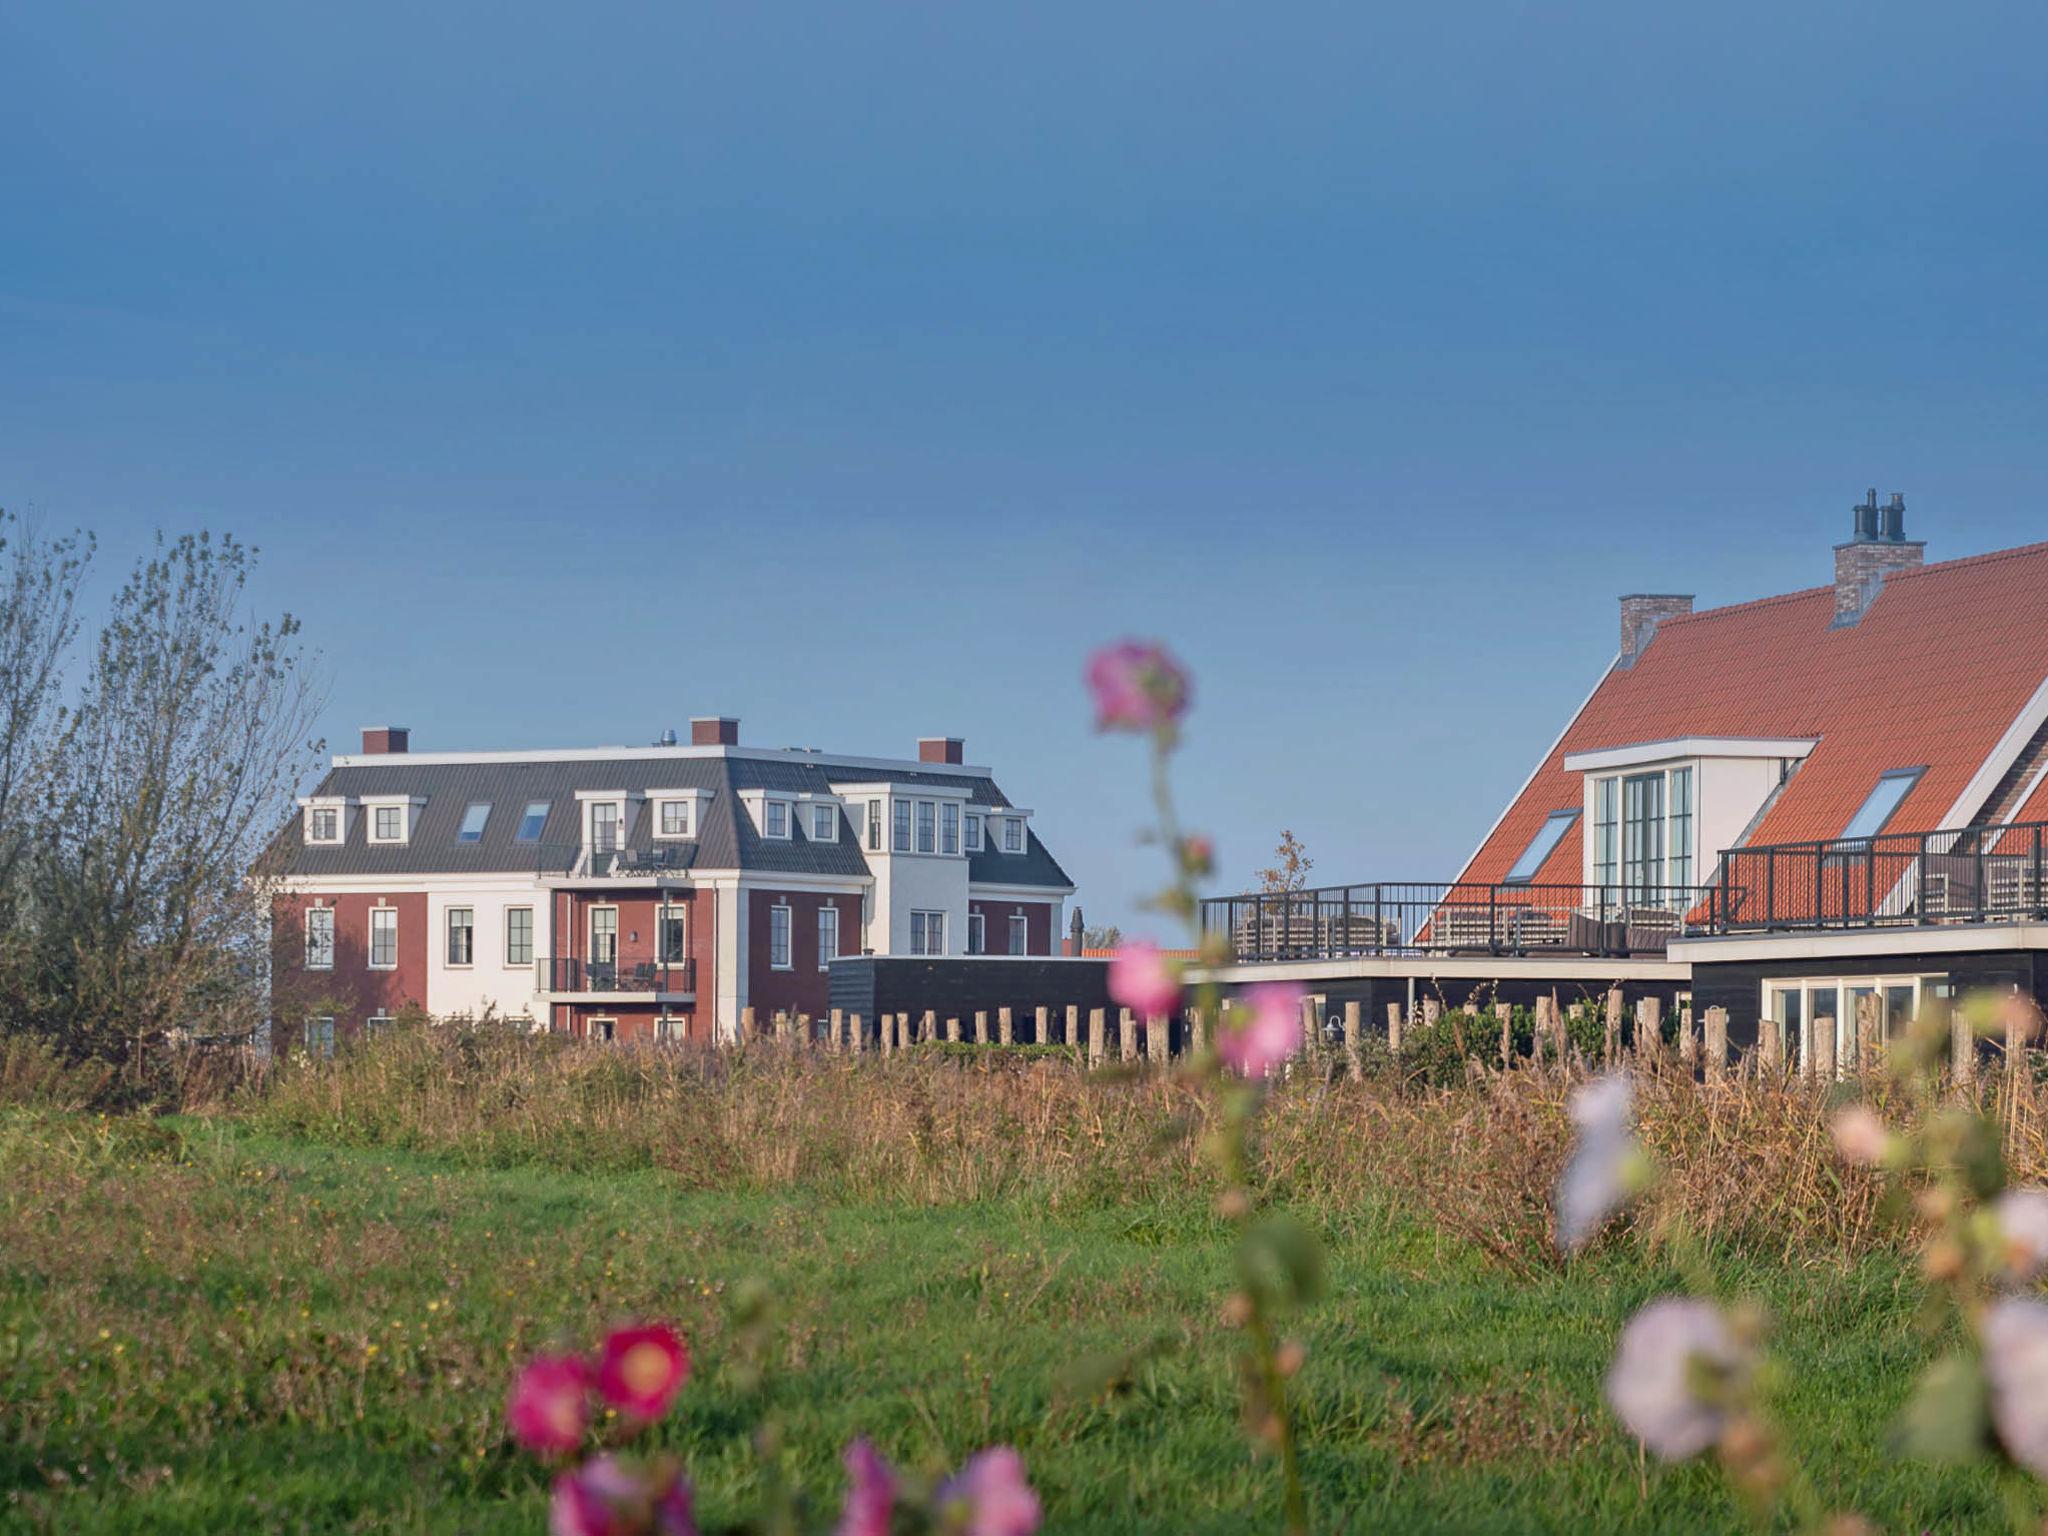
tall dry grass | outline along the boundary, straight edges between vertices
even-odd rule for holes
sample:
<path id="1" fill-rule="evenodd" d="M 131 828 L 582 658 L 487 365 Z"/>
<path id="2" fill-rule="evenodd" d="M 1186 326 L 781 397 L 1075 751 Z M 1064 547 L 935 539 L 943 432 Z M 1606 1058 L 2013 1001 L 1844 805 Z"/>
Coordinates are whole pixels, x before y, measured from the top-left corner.
<path id="1" fill-rule="evenodd" d="M 1207 1194 L 1211 1177 L 1197 1151 L 1209 1117 L 1205 1098 L 1175 1074 L 1086 1072 L 1066 1061 L 905 1053 L 888 1062 L 762 1045 L 741 1052 L 597 1047 L 508 1031 L 430 1026 L 393 1030 L 325 1062 L 188 1072 L 184 1110 L 231 1117 L 259 1130 L 341 1144 L 412 1149 L 478 1165 L 536 1164 L 600 1171 L 656 1169 L 689 1190 L 808 1189 L 827 1199 L 945 1204 L 1026 1197 L 1058 1205 L 1140 1205 Z M 1389 1078 L 1277 1084 L 1259 1128 L 1261 1177 L 1268 1192 L 1305 1215 L 1335 1222 L 1364 1203 L 1408 1205 L 1503 1264 L 1523 1270 L 1551 1264 L 1551 1194 L 1570 1145 L 1567 1098 L 1579 1074 L 1521 1069 L 1434 1089 Z M 1635 1069 L 1639 1136 L 1665 1173 L 1629 1226 L 1649 1241 L 1671 1215 L 1713 1240 L 1776 1256 L 1857 1255 L 1900 1240 L 1879 1212 L 1879 1181 L 1835 1156 L 1827 1121 L 1841 1101 L 1865 1095 L 1902 1121 L 1915 1110 L 1883 1077 L 1822 1085 L 1738 1073 L 1711 1087 L 1654 1058 Z M 2015 1178 L 2048 1181 L 2048 1097 L 2017 1069 L 1961 1089 L 2000 1114 Z M 44 1058 L 0 1050 L 0 1102 L 90 1105 L 94 1084 Z"/>

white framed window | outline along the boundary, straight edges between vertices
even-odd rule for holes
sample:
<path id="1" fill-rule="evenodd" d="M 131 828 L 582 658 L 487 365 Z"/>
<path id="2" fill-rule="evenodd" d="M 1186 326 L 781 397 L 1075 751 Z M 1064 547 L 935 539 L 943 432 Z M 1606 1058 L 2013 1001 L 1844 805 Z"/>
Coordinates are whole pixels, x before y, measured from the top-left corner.
<path id="1" fill-rule="evenodd" d="M 606 855 L 616 852 L 620 845 L 621 807 L 616 801 L 592 801 L 589 810 L 589 848 L 593 855 Z"/>
<path id="2" fill-rule="evenodd" d="M 334 967 L 335 911 L 330 907 L 311 907 L 305 911 L 305 968 L 309 970 L 330 970 Z"/>
<path id="3" fill-rule="evenodd" d="M 1687 899 L 1680 888 L 1690 886 L 1695 867 L 1694 846 L 1696 819 L 1694 765 L 1683 764 L 1599 778 L 1593 784 L 1594 818 L 1590 866 L 1601 900 L 1669 907 Z M 1553 813 L 1553 821 L 1566 815 L 1563 811 Z"/>
<path id="4" fill-rule="evenodd" d="M 372 841 L 383 843 L 399 843 L 405 841 L 405 808 L 401 806 L 381 805 L 373 808 Z"/>
<path id="5" fill-rule="evenodd" d="M 521 843 L 534 843 L 539 841 L 543 833 L 551 804 L 546 801 L 535 801 L 525 804 L 518 828 L 515 833 L 515 841 Z"/>
<path id="6" fill-rule="evenodd" d="M 451 966 L 467 967 L 473 963 L 474 934 L 474 909 L 469 907 L 449 907 L 446 911 L 446 963 Z"/>
<path id="7" fill-rule="evenodd" d="M 1549 815 L 1506 875 L 1504 883 L 1519 884 L 1530 882 L 1578 819 L 1581 812 L 1576 808 L 1556 810 Z"/>
<path id="8" fill-rule="evenodd" d="M 457 835 L 457 843 L 472 844 L 480 842 L 491 808 L 489 802 L 472 802 L 467 805 Z"/>
<path id="9" fill-rule="evenodd" d="M 381 1008 L 365 1020 L 365 1033 L 372 1036 L 395 1022 L 392 1015 Z"/>
<path id="10" fill-rule="evenodd" d="M 839 822 L 839 811 L 837 805 L 828 803 L 819 803 L 811 805 L 810 836 L 815 841 L 837 841 Z"/>
<path id="11" fill-rule="evenodd" d="M 916 852 L 929 854 L 936 851 L 936 803 L 929 800 L 916 801 Z"/>
<path id="12" fill-rule="evenodd" d="M 661 911 L 657 917 L 658 958 L 664 965 L 676 965 L 684 962 L 688 955 L 686 909 L 670 908 Z"/>
<path id="13" fill-rule="evenodd" d="M 315 1016 L 307 1019 L 304 1026 L 304 1045 L 309 1054 L 320 1058 L 332 1057 L 336 1043 L 333 1016 Z"/>
<path id="14" fill-rule="evenodd" d="M 957 803 L 949 801 L 940 805 L 940 852 L 947 855 L 957 855 L 960 851 L 960 808 Z"/>
<path id="15" fill-rule="evenodd" d="M 971 955 L 980 955 L 986 953 L 986 943 L 985 934 L 986 926 L 984 913 L 978 910 L 971 910 L 967 918 L 967 953 Z"/>
<path id="16" fill-rule="evenodd" d="M 307 820 L 307 839 L 310 844 L 335 844 L 341 842 L 341 810 L 337 807 L 323 806 L 309 809 Z"/>
<path id="17" fill-rule="evenodd" d="M 1020 818 L 1010 817 L 1003 820 L 1003 852 L 1011 854 L 1022 854 L 1026 846 L 1024 821 Z"/>
<path id="18" fill-rule="evenodd" d="M 587 1038 L 609 1043 L 616 1039 L 617 1019 L 613 1018 L 590 1018 L 587 1023 Z"/>
<path id="19" fill-rule="evenodd" d="M 869 851 L 881 851 L 883 844 L 883 801 L 877 797 L 867 801 L 866 846 Z"/>
<path id="20" fill-rule="evenodd" d="M 910 915 L 911 923 L 911 953 L 917 955 L 942 955 L 946 953 L 945 942 L 946 914 L 942 911 L 927 911 L 913 910 Z"/>
<path id="21" fill-rule="evenodd" d="M 528 967 L 534 962 L 534 908 L 525 906 L 507 907 L 505 915 L 506 932 L 505 964 L 509 967 Z"/>
<path id="22" fill-rule="evenodd" d="M 397 965 L 398 928 L 396 908 L 377 907 L 370 910 L 369 917 L 367 965 L 370 969 L 393 970 Z"/>
<path id="23" fill-rule="evenodd" d="M 665 838 L 686 838 L 691 836 L 690 801 L 673 799 L 658 801 L 658 835 Z"/>
<path id="24" fill-rule="evenodd" d="M 829 963 L 839 955 L 839 912 L 837 906 L 828 903 L 819 907 L 817 916 L 819 967 L 821 971 L 829 969 Z"/>
<path id="25" fill-rule="evenodd" d="M 769 799 L 763 803 L 763 834 L 766 838 L 785 840 L 791 837 L 791 805 L 787 800 Z"/>
<path id="26" fill-rule="evenodd" d="M 1013 956 L 1023 956 L 1029 954 L 1029 927 L 1027 915 L 1021 913 L 1011 914 L 1008 920 L 1008 953 Z"/>
<path id="27" fill-rule="evenodd" d="M 1841 1076 L 1855 1072 L 1861 1012 L 1865 999 L 1873 999 L 1885 1040 L 1896 1040 L 1924 1007 L 1949 1005 L 1957 994 L 1947 973 L 1833 977 L 1767 978 L 1761 985 L 1761 1018 L 1784 1024 L 1788 1055 L 1803 1066 L 1808 1030 L 1823 1017 L 1833 1019 L 1836 1069 Z"/>
<path id="28" fill-rule="evenodd" d="M 892 802 L 893 852 L 908 853 L 912 848 L 912 806 L 910 801 L 896 798 Z"/>
<path id="29" fill-rule="evenodd" d="M 772 969 L 787 970 L 792 968 L 791 947 L 791 908 L 786 904 L 777 904 L 770 907 L 770 965 Z"/>
<path id="30" fill-rule="evenodd" d="M 618 909 L 613 906 L 594 906 L 589 911 L 589 962 L 594 967 L 609 969 L 616 967 L 618 956 Z"/>
<path id="31" fill-rule="evenodd" d="M 967 853 L 974 854 L 984 851 L 984 819 L 981 813 L 968 811 L 965 816 L 964 848 Z"/>

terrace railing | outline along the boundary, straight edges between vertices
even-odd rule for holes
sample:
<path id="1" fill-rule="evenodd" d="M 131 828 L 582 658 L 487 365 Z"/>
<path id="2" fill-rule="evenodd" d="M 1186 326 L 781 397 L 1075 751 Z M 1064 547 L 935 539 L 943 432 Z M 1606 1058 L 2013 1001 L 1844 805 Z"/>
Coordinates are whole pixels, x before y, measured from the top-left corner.
<path id="1" fill-rule="evenodd" d="M 1570 885 L 1386 882 L 1210 898 L 1200 903 L 1203 935 L 1224 934 L 1239 961 L 1338 959 L 1375 956 L 1439 954 L 1628 956 L 1661 954 L 1672 938 L 1711 931 L 1715 889 L 1690 886 L 1632 889 Z"/>
<path id="2" fill-rule="evenodd" d="M 694 960 L 688 959 L 672 961 L 593 961 L 575 958 L 543 958 L 536 961 L 538 990 L 558 994 L 622 993 L 686 994 L 695 992 Z"/>
<path id="3" fill-rule="evenodd" d="M 2022 921 L 2048 917 L 2048 823 L 2024 823 L 1733 849 L 1723 856 L 1714 899 L 1715 931 L 1724 933 Z"/>

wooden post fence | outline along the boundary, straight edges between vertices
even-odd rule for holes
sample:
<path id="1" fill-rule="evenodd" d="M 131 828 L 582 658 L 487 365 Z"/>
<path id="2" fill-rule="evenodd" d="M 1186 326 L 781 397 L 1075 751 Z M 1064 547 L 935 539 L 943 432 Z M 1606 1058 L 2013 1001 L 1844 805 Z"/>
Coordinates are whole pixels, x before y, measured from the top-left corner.
<path id="1" fill-rule="evenodd" d="M 1088 1060 L 1091 1067 L 1101 1067 L 1107 1055 L 1105 1009 L 1097 1007 L 1090 1010 L 1088 1020 Z"/>
<path id="2" fill-rule="evenodd" d="M 1052 1043 L 1050 1022 L 1051 1018 L 1051 1011 L 1049 1007 L 1041 1005 L 1035 1008 L 1035 1030 L 1034 1043 L 1044 1045 Z"/>
<path id="3" fill-rule="evenodd" d="M 1362 1081 L 1363 1073 L 1362 1042 L 1362 1004 L 1356 1000 L 1345 1002 L 1343 1010 L 1343 1029 L 1347 1074 L 1352 1082 Z"/>
<path id="4" fill-rule="evenodd" d="M 1501 1066 L 1503 1071 L 1511 1070 L 1514 1064 L 1513 1032 L 1512 1027 L 1512 1004 L 1497 1001 L 1494 1005 L 1494 1012 L 1499 1025 Z"/>
<path id="5" fill-rule="evenodd" d="M 1130 1008 L 1120 1008 L 1119 1013 L 1119 1060 L 1127 1064 L 1134 1062 L 1137 1056 L 1136 1019 Z"/>
<path id="6" fill-rule="evenodd" d="M 961 1039 L 961 1026 L 959 1017 L 948 1015 L 945 1024 L 945 1038 L 948 1043 L 959 1043 Z"/>
<path id="7" fill-rule="evenodd" d="M 977 1010 L 974 1015 L 974 1043 L 980 1047 L 989 1044 L 988 1015 L 985 1010 Z"/>
<path id="8" fill-rule="evenodd" d="M 1082 1043 L 1080 1016 L 1080 1008 L 1076 1005 L 1068 1005 L 1065 1010 L 1065 1033 L 1064 1044 L 1070 1048 L 1079 1047 Z"/>
<path id="9" fill-rule="evenodd" d="M 1823 1082 L 1831 1082 L 1837 1077 L 1837 1044 L 1836 1021 L 1832 1015 L 1821 1015 L 1814 1020 L 1813 1039 L 1816 1076 Z"/>
<path id="10" fill-rule="evenodd" d="M 1951 1012 L 1950 1026 L 1952 1074 L 1959 1085 L 1967 1085 L 1974 1082 L 1977 1052 L 1974 1032 L 1964 1009 L 1956 1006 Z"/>
<path id="11" fill-rule="evenodd" d="M 1704 1071 L 1706 1080 L 1711 1083 L 1720 1083 L 1726 1074 L 1728 1053 L 1727 1010 L 1719 1006 L 1707 1009 L 1705 1017 L 1705 1056 Z"/>
<path id="12" fill-rule="evenodd" d="M 1151 1064 L 1163 1069 L 1167 1065 L 1169 1056 L 1169 1020 L 1167 1016 L 1154 1014 L 1147 1017 L 1145 1024 L 1145 1040 L 1146 1056 Z"/>
<path id="13" fill-rule="evenodd" d="M 1389 1049 L 1392 1054 L 1398 1057 L 1403 1047 L 1403 1029 L 1404 1021 L 1402 1004 L 1390 1002 L 1387 1007 Z"/>
<path id="14" fill-rule="evenodd" d="M 1014 1025 L 1012 1008 L 1004 1007 L 998 1010 L 999 1043 L 1005 1047 L 1014 1044 Z"/>

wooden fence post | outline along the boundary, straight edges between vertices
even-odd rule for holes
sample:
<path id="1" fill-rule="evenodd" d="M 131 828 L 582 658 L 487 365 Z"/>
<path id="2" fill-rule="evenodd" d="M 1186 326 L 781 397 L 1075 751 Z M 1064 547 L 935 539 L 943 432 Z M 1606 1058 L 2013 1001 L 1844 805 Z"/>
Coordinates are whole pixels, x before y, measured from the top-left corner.
<path id="1" fill-rule="evenodd" d="M 1500 1042 L 1501 1064 L 1503 1072 L 1512 1069 L 1514 1062 L 1512 1019 L 1512 1004 L 1497 1002 L 1493 1008 L 1500 1030 Z"/>
<path id="2" fill-rule="evenodd" d="M 1145 1022 L 1145 1045 L 1146 1055 L 1151 1064 L 1163 1068 L 1167 1065 L 1169 1057 L 1169 1020 L 1166 1015 L 1149 1015 Z"/>
<path id="3" fill-rule="evenodd" d="M 935 1011 L 927 1010 L 923 1013 L 918 1030 L 918 1038 L 921 1043 L 928 1043 L 936 1040 L 938 1027 Z"/>
<path id="4" fill-rule="evenodd" d="M 1881 1001 L 1876 993 L 1857 999 L 1857 1024 L 1858 1044 L 1857 1065 L 1861 1071 L 1868 1072 L 1874 1070 L 1882 1053 L 1884 1043 Z"/>
<path id="5" fill-rule="evenodd" d="M 1441 1013 L 1441 1006 L 1438 1000 L 1433 998 L 1424 998 L 1422 1005 L 1422 1021 L 1425 1028 L 1438 1024 Z"/>
<path id="6" fill-rule="evenodd" d="M 1951 1046 L 1951 1067 L 1955 1081 L 1960 1085 L 1968 1085 L 1974 1081 L 1977 1051 L 1974 1033 L 1964 1008 L 1952 1007 L 1950 1024 Z"/>
<path id="7" fill-rule="evenodd" d="M 853 1012 L 848 1015 L 848 1042 L 852 1054 L 858 1056 L 864 1053 L 866 1044 L 863 1017 L 859 1012 Z"/>
<path id="8" fill-rule="evenodd" d="M 1708 1082 L 1717 1083 L 1723 1080 L 1728 1065 L 1727 1009 L 1716 1006 L 1707 1009 L 1705 1017 L 1705 1077 Z"/>
<path id="9" fill-rule="evenodd" d="M 1186 1014 L 1187 1031 L 1185 1052 L 1192 1055 L 1200 1055 L 1207 1047 L 1207 1015 L 1200 1006 L 1190 1006 Z"/>
<path id="10" fill-rule="evenodd" d="M 1082 1043 L 1080 1019 L 1080 1008 L 1076 1005 L 1067 1005 L 1065 1012 L 1065 1038 L 1063 1043 L 1070 1048 L 1079 1047 Z"/>
<path id="11" fill-rule="evenodd" d="M 1604 1003 L 1605 1036 L 1615 1042 L 1613 1053 L 1616 1057 L 1620 1055 L 1623 1043 L 1621 1038 L 1624 1013 L 1624 996 L 1621 988 L 1612 988 L 1606 995 Z M 1639 1038 L 1633 1044 L 1639 1051 L 1641 1042 Z"/>
<path id="12" fill-rule="evenodd" d="M 750 1006 L 742 1008 L 740 1018 L 738 1036 L 740 1044 L 752 1043 L 758 1033 L 756 1010 Z"/>
<path id="13" fill-rule="evenodd" d="M 999 1043 L 1005 1047 L 1014 1044 L 1014 1025 L 1012 1008 L 1004 1007 L 998 1010 Z"/>
<path id="14" fill-rule="evenodd" d="M 829 1011 L 829 1024 L 828 1049 L 836 1055 L 842 1048 L 842 1032 L 844 1020 L 843 1010 L 835 1008 Z"/>
<path id="15" fill-rule="evenodd" d="M 1784 1022 L 1773 1019 L 1765 1019 L 1762 1024 L 1762 1039 L 1760 1043 L 1765 1070 L 1775 1077 L 1782 1078 L 1785 1072 L 1787 1044 Z"/>
<path id="16" fill-rule="evenodd" d="M 1679 1009 L 1679 1054 L 1681 1062 L 1688 1072 L 1696 1065 L 1699 1045 L 1694 1026 L 1694 1011 L 1689 1003 Z"/>
<path id="17" fill-rule="evenodd" d="M 1050 1026 L 1051 1014 L 1050 1008 L 1044 1005 L 1038 1005 L 1035 1010 L 1035 1033 L 1034 1044 L 1045 1045 L 1052 1043 Z"/>
<path id="18" fill-rule="evenodd" d="M 1816 1074 L 1823 1083 L 1833 1081 L 1837 1075 L 1837 1043 L 1836 1020 L 1832 1015 L 1820 1015 L 1813 1022 L 1813 1042 Z"/>
<path id="19" fill-rule="evenodd" d="M 894 1049 L 894 1016 L 885 1012 L 878 1015 L 880 1053 L 886 1061 L 892 1056 Z"/>
<path id="20" fill-rule="evenodd" d="M 1300 1008 L 1302 1028 L 1302 1056 L 1312 1075 L 1321 1076 L 1323 1035 L 1320 1009 L 1314 994 L 1302 997 Z"/>
<path id="21" fill-rule="evenodd" d="M 1394 1056 L 1398 1057 L 1403 1047 L 1403 1029 L 1404 1021 L 1402 1004 L 1389 1002 L 1387 1008 L 1389 1049 Z"/>
<path id="22" fill-rule="evenodd" d="M 1134 1062 L 1137 1056 L 1136 1023 L 1135 1016 L 1129 1008 L 1119 1008 L 1119 1060 L 1125 1063 Z"/>
<path id="23" fill-rule="evenodd" d="M 945 1023 L 945 1038 L 948 1043 L 957 1044 L 961 1039 L 961 1028 L 959 1016 L 948 1016 Z"/>
<path id="24" fill-rule="evenodd" d="M 1550 1032 L 1548 1012 L 1549 1000 L 1540 993 L 1534 1000 L 1532 1015 L 1532 1066 L 1539 1070 L 1544 1066 Z"/>
<path id="25" fill-rule="evenodd" d="M 984 1046 L 989 1043 L 988 1020 L 988 1013 L 984 1010 L 977 1010 L 974 1015 L 974 1041 L 976 1045 Z"/>
<path id="26" fill-rule="evenodd" d="M 1343 1028 L 1347 1073 L 1352 1082 L 1362 1081 L 1363 1067 L 1361 1046 L 1362 1024 L 1362 1004 L 1355 999 L 1344 1003 L 1343 1016 Z"/>
<path id="27" fill-rule="evenodd" d="M 1106 1056 L 1106 1038 L 1105 1009 L 1097 1007 L 1090 1010 L 1088 1020 L 1088 1059 L 1090 1067 L 1102 1066 Z"/>

